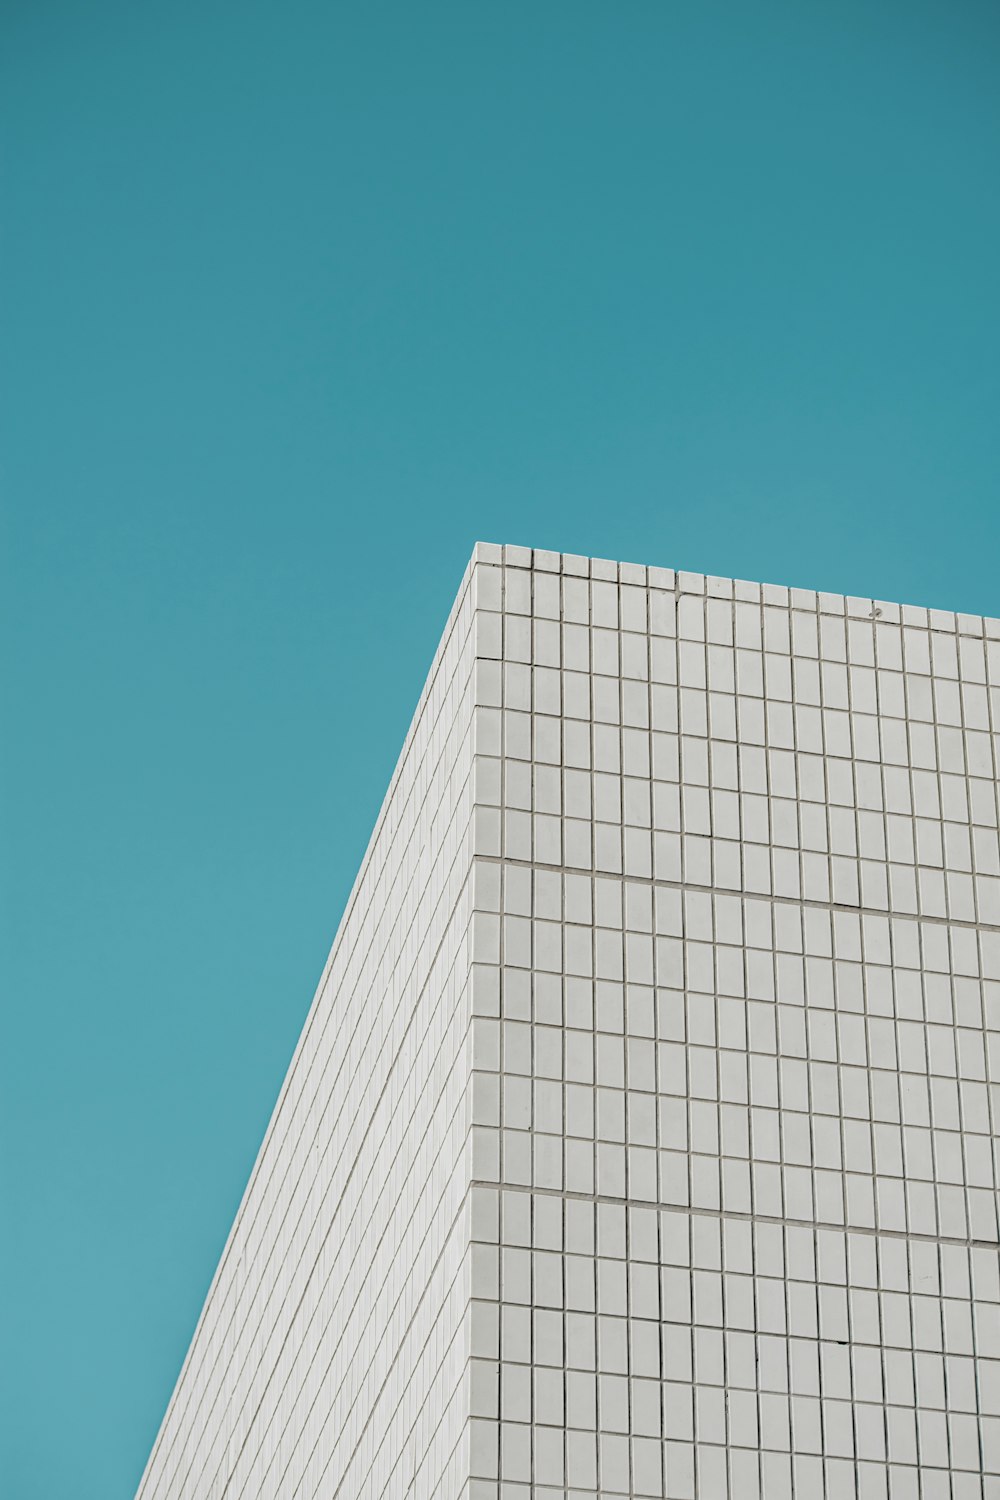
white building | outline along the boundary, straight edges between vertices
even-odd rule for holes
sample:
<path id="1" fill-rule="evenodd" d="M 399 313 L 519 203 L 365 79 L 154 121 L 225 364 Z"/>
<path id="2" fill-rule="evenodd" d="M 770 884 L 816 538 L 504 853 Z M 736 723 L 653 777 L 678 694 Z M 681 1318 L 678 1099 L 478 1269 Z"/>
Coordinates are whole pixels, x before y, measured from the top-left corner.
<path id="1" fill-rule="evenodd" d="M 1000 621 L 494 545 L 479 545 L 465 576 L 283 1090 L 140 1488 L 141 1500 L 319 1500 L 685 1497 L 689 1500 L 969 1500 L 1000 1496 L 1000 1277 L 996 1184 L 1000 1062 Z"/>

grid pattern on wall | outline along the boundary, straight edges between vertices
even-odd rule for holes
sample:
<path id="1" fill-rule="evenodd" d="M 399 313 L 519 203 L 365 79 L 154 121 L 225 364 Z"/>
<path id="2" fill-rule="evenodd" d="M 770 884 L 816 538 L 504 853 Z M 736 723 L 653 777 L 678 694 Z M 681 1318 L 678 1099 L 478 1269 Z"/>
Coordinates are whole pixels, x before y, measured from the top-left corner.
<path id="1" fill-rule="evenodd" d="M 1000 1106 L 1000 854 L 996 771 L 1000 724 L 1000 621 L 511 548 L 480 549 L 477 620 L 472 1275 L 472 1494 L 479 1500 L 604 1496 L 966 1500 L 1000 1494 L 1000 1288 L 997 1251 L 997 1119 Z"/>
<path id="2" fill-rule="evenodd" d="M 1000 1056 L 1000 621 L 480 543 L 462 586 L 140 1490 L 141 1500 L 379 1500 L 849 1500 L 1000 1500 L 1000 1268 L 997 1207 Z"/>
<path id="3" fill-rule="evenodd" d="M 356 1497 L 461 1495 L 467 1481 L 466 1224 L 470 889 L 472 602 L 470 569 L 456 601 L 345 915 L 140 1488 L 142 1500 Z"/>

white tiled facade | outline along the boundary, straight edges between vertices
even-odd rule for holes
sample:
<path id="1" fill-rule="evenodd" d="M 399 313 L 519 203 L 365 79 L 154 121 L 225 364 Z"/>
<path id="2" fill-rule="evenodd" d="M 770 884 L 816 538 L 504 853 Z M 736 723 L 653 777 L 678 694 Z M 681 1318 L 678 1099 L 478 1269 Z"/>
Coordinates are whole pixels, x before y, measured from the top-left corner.
<path id="1" fill-rule="evenodd" d="M 285 1086 L 141 1487 L 142 1500 L 406 1496 L 470 1500 L 654 1500 L 1000 1500 L 1000 1298 L 996 1134 L 1000 1097 L 1000 621 L 481 543 L 466 575 Z"/>

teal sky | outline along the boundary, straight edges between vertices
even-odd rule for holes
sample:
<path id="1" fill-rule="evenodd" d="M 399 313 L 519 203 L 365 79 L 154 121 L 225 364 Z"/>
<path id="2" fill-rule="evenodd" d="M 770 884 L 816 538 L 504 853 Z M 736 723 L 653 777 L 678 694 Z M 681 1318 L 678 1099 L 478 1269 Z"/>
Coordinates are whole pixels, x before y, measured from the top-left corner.
<path id="1" fill-rule="evenodd" d="M 757 0 L 404 3 L 5 0 L 0 49 L 0 414 L 2 425 L 4 1152 L 2 1488 L 12 1500 L 127 1500 L 139 1479 L 472 543 L 479 537 L 1000 615 L 1000 93 L 1000 12 L 985 0 Z"/>

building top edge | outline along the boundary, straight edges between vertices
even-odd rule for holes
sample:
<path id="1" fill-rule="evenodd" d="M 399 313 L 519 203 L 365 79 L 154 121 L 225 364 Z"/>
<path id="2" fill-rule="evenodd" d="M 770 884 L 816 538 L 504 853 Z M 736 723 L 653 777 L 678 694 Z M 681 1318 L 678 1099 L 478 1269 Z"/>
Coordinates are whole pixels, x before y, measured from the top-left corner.
<path id="1" fill-rule="evenodd" d="M 958 612 L 898 602 L 725 577 L 663 567 L 610 560 L 529 547 L 479 541 L 474 546 L 471 563 L 504 566 L 629 585 L 667 590 L 675 593 L 772 606 L 974 636 L 1000 639 L 1000 617 Z"/>

